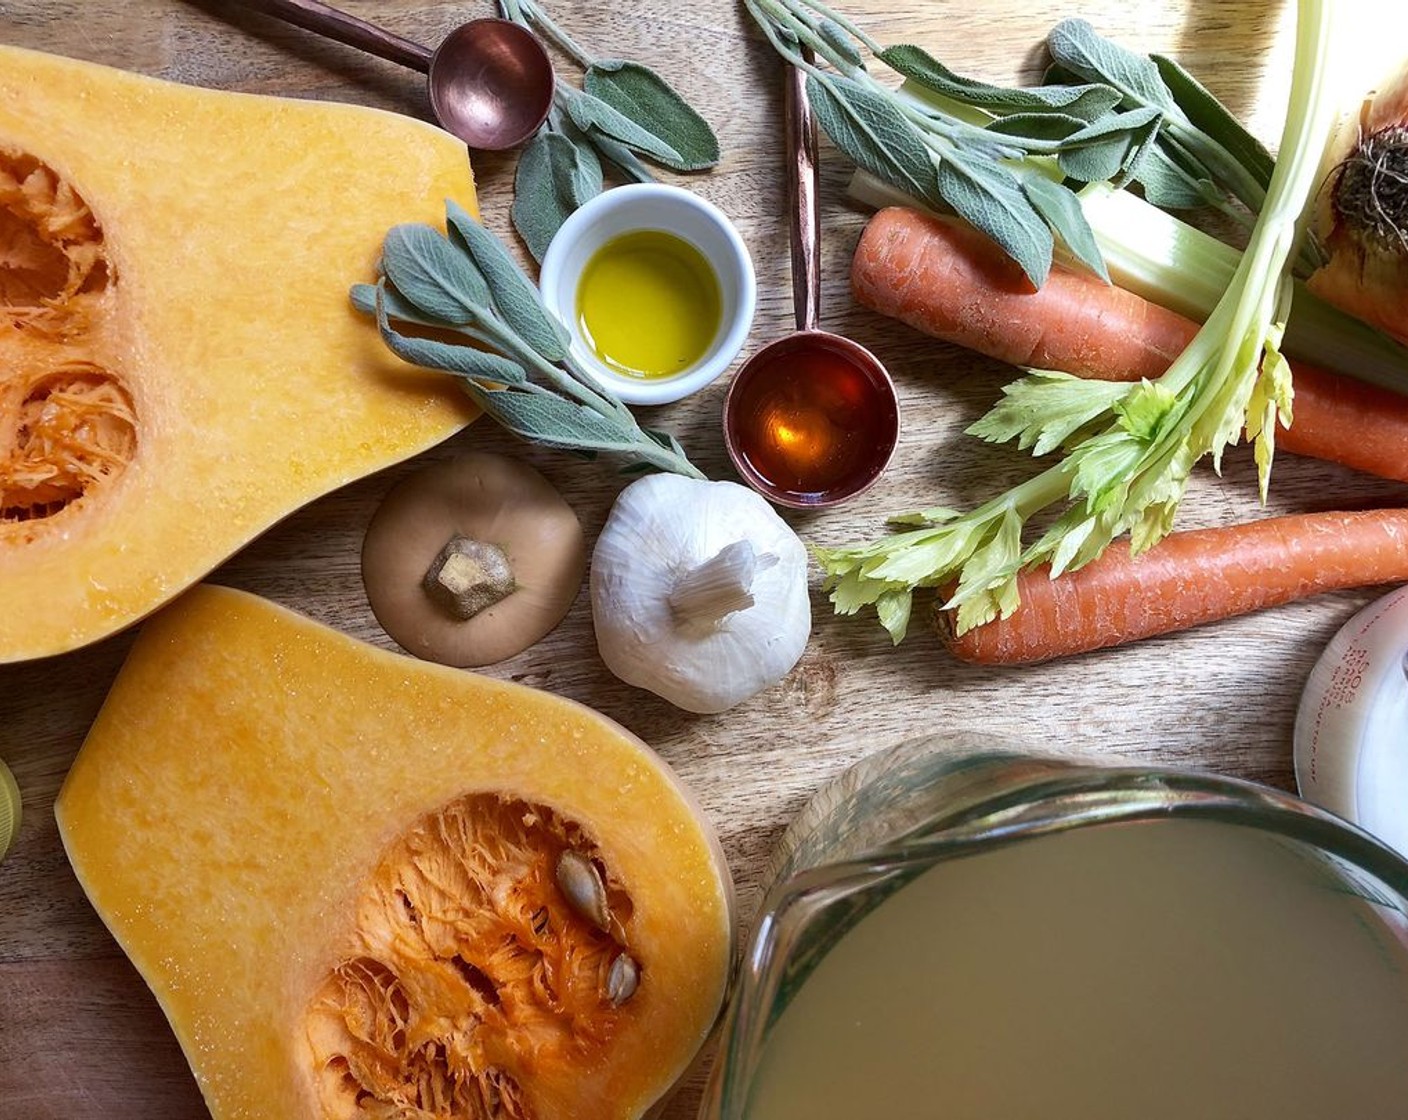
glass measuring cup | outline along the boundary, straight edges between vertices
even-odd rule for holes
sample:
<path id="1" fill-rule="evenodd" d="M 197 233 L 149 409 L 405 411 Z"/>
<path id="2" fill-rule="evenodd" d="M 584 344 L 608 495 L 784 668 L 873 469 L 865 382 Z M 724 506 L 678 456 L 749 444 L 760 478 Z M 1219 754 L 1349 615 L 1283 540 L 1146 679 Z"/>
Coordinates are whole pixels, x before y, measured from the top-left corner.
<path id="1" fill-rule="evenodd" d="M 1158 767 L 1109 766 L 1030 756 L 1014 745 L 975 736 L 913 740 L 867 759 L 818 794 L 784 835 L 768 873 L 772 882 L 745 955 L 700 1120 L 877 1115 L 966 1118 L 1237 1116 L 1241 1118 L 1349 1116 L 1387 1120 L 1401 1113 L 1408 1034 L 1408 863 L 1367 835 L 1291 796 L 1246 782 Z"/>

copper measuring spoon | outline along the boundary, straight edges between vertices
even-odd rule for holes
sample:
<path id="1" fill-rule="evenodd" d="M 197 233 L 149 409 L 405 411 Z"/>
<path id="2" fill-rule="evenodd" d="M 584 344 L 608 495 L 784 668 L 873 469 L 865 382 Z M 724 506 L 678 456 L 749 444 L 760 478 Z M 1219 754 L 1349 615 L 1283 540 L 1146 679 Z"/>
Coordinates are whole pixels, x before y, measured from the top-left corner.
<path id="1" fill-rule="evenodd" d="M 788 66 L 785 88 L 785 144 L 788 157 L 788 198 L 793 299 L 796 330 L 762 348 L 736 373 L 725 399 L 723 428 L 726 449 L 741 478 L 771 501 L 792 508 L 824 508 L 848 500 L 872 486 L 890 460 L 898 438 L 900 419 L 896 391 L 886 368 L 869 350 L 848 338 L 819 329 L 820 295 L 820 220 L 817 199 L 817 130 L 801 69 Z"/>
<path id="2" fill-rule="evenodd" d="M 317 0 L 242 0 L 245 6 L 428 75 L 429 98 L 436 119 L 443 128 L 476 150 L 503 150 L 515 147 L 530 137 L 544 121 L 552 103 L 555 75 L 544 47 L 530 31 L 511 21 L 493 18 L 475 19 L 452 30 L 435 51 Z"/>

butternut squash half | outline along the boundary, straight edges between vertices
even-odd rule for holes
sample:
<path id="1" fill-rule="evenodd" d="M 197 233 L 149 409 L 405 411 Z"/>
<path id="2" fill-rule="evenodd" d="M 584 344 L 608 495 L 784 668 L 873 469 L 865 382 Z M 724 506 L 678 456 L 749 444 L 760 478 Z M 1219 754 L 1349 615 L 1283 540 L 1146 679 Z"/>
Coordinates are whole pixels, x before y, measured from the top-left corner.
<path id="1" fill-rule="evenodd" d="M 722 1001 L 732 952 L 732 890 L 721 852 L 691 799 L 655 753 L 603 716 L 554 695 L 378 650 L 243 592 L 201 585 L 145 624 L 61 790 L 56 810 L 63 843 L 88 898 L 158 996 L 216 1119 L 622 1120 L 639 1116 L 681 1076 L 706 1038 Z"/>
<path id="2" fill-rule="evenodd" d="M 387 355 L 372 325 L 348 306 L 348 286 L 372 275 L 383 234 L 396 221 L 435 220 L 448 196 L 473 207 L 474 189 L 465 147 L 446 133 L 410 118 L 359 107 L 195 89 L 36 52 L 0 46 L 0 663 L 59 653 L 104 637 L 171 599 L 284 515 L 324 493 L 444 440 L 474 418 L 473 409 L 448 380 L 416 372 Z"/>

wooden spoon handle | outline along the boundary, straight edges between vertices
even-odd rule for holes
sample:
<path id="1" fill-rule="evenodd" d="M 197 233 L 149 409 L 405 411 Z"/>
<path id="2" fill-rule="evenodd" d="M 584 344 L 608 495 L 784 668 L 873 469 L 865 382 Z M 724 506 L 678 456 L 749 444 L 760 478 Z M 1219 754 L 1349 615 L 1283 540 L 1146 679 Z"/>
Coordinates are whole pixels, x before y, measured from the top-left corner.
<path id="1" fill-rule="evenodd" d="M 428 74 L 432 50 L 318 0 L 239 0 L 246 6 L 329 38 L 360 49 L 381 58 Z"/>

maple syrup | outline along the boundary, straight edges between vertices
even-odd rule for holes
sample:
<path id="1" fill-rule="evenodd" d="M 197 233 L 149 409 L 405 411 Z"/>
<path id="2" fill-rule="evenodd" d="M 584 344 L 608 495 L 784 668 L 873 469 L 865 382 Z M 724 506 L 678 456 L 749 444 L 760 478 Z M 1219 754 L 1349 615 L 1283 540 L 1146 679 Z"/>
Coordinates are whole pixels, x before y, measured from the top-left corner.
<path id="1" fill-rule="evenodd" d="M 888 376 L 867 351 L 843 338 L 819 332 L 806 332 L 780 340 L 759 353 L 738 375 L 726 406 L 725 429 L 731 455 L 744 478 L 774 501 L 795 506 L 831 504 L 857 494 L 873 482 L 888 461 L 898 436 L 898 406 Z"/>

